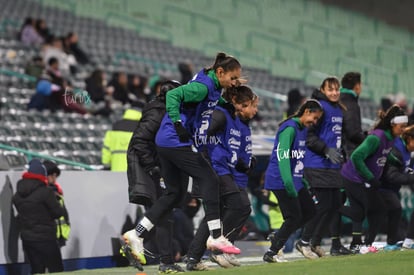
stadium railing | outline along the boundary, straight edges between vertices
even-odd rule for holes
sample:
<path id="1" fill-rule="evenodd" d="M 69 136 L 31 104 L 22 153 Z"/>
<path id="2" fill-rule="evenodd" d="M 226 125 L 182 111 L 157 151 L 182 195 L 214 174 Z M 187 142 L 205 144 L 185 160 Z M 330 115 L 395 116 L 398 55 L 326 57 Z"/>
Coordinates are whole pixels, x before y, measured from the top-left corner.
<path id="1" fill-rule="evenodd" d="M 46 160 L 51 160 L 57 163 L 62 164 L 68 165 L 76 168 L 80 168 L 86 170 L 98 170 L 96 167 L 82 163 L 68 160 L 62 158 L 54 157 L 27 150 L 15 147 L 0 143 L 0 149 L 4 150 L 13 151 L 19 153 L 21 153 L 25 155 L 29 161 L 33 158 L 38 158 Z"/>

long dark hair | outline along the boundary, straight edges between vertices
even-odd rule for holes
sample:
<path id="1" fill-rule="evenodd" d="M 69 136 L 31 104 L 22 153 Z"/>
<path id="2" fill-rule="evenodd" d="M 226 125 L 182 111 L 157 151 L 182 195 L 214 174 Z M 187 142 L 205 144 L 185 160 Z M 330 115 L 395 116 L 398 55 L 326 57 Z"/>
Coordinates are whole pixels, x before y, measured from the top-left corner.
<path id="1" fill-rule="evenodd" d="M 225 53 L 221 52 L 217 53 L 216 58 L 214 64 L 209 67 L 205 68 L 205 72 L 212 70 L 216 71 L 219 67 L 222 67 L 225 72 L 230 71 L 232 71 L 236 69 L 241 68 L 241 65 L 238 60 L 234 57 Z"/>
<path id="2" fill-rule="evenodd" d="M 233 103 L 233 99 L 237 104 L 241 104 L 246 102 L 256 100 L 257 96 L 249 86 L 245 85 L 239 85 L 241 86 L 233 87 L 226 88 L 222 95 L 223 98 L 228 102 Z"/>
<path id="3" fill-rule="evenodd" d="M 301 117 L 304 113 L 307 108 L 308 110 L 309 108 L 310 112 L 315 112 L 319 111 L 323 112 L 323 108 L 319 101 L 315 99 L 308 99 L 303 103 L 295 113 L 288 117 L 286 119 L 279 123 L 279 126 L 286 121 L 294 117 Z"/>
<path id="4" fill-rule="evenodd" d="M 402 116 L 406 115 L 404 111 L 399 105 L 395 104 L 394 104 L 385 112 L 381 110 L 378 115 L 379 119 L 376 124 L 375 123 L 374 129 L 388 130 L 391 129 L 392 125 L 391 121 L 394 117 L 398 116 Z"/>

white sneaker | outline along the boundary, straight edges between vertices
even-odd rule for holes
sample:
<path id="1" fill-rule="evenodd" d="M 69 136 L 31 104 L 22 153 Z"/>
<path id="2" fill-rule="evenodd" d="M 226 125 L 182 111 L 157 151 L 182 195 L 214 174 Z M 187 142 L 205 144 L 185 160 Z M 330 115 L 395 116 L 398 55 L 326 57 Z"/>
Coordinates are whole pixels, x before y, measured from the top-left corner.
<path id="1" fill-rule="evenodd" d="M 215 263 L 216 263 L 220 266 L 224 268 L 230 268 L 234 266 L 229 262 L 228 261 L 224 254 L 217 254 L 211 253 L 210 256 L 210 260 Z"/>
<path id="2" fill-rule="evenodd" d="M 301 241 L 300 240 L 296 242 L 295 247 L 305 258 L 311 259 L 315 259 L 319 258 L 318 255 L 317 255 L 311 250 L 310 245 L 303 245 Z"/>
<path id="3" fill-rule="evenodd" d="M 225 253 L 223 254 L 227 261 L 234 266 L 240 266 L 241 264 L 238 260 L 234 254 L 229 254 Z"/>
<path id="4" fill-rule="evenodd" d="M 133 255 L 141 264 L 146 264 L 146 259 L 144 253 L 143 238 L 138 237 L 135 229 L 132 229 L 132 230 L 125 232 L 122 237 L 125 242 L 130 248 Z"/>
<path id="5" fill-rule="evenodd" d="M 210 235 L 206 243 L 207 249 L 214 251 L 220 251 L 224 253 L 233 254 L 240 254 L 240 249 L 236 247 L 226 238 L 222 235 L 220 237 L 216 238 L 216 239 L 211 236 Z"/>
<path id="6" fill-rule="evenodd" d="M 414 240 L 407 238 L 406 238 L 403 243 L 402 246 L 403 249 L 414 249 Z"/>

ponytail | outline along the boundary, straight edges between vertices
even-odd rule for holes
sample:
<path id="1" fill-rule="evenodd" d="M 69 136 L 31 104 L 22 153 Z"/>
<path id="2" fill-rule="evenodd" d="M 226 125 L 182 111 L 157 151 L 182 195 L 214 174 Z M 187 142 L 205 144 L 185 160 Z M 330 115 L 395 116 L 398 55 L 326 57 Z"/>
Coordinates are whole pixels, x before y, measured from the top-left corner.
<path id="1" fill-rule="evenodd" d="M 209 67 L 205 68 L 205 72 L 212 70 L 216 71 L 219 67 L 222 67 L 225 72 L 229 71 L 233 71 L 235 69 L 241 68 L 241 65 L 238 60 L 234 57 L 222 52 L 218 52 L 220 53 L 217 53 L 216 58 L 214 64 Z"/>

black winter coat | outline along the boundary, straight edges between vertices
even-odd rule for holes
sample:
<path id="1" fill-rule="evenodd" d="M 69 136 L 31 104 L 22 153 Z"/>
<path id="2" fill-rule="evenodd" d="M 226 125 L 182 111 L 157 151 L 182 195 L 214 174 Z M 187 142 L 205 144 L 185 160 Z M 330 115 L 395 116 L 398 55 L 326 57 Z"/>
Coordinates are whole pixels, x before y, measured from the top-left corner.
<path id="1" fill-rule="evenodd" d="M 361 121 L 361 114 L 360 107 L 358 102 L 358 98 L 351 94 L 345 93 L 341 93 L 340 99 L 342 104 L 347 108 L 343 113 L 342 136 L 342 142 L 344 150 L 346 154 L 347 159 L 349 159 L 351 154 L 355 149 L 358 145 L 362 143 L 366 136 L 362 130 Z"/>
<path id="2" fill-rule="evenodd" d="M 147 104 L 146 104 L 142 112 L 142 116 L 133 134 L 128 148 L 127 157 L 128 166 L 129 202 L 146 205 L 151 205 L 160 193 L 159 186 L 154 186 L 154 182 L 148 173 L 155 167 L 160 166 L 156 148 L 155 139 L 156 135 L 166 111 L 165 108 L 165 103 L 158 98 L 156 98 Z"/>
<path id="3" fill-rule="evenodd" d="M 17 184 L 17 190 L 13 198 L 13 202 L 18 212 L 18 219 L 20 227 L 20 231 L 22 240 L 31 241 L 43 241 L 56 240 L 56 224 L 55 220 L 64 214 L 64 210 L 60 205 L 53 190 L 47 187 L 44 181 L 38 175 L 29 173 L 23 173 L 23 179 L 19 180 Z"/>

